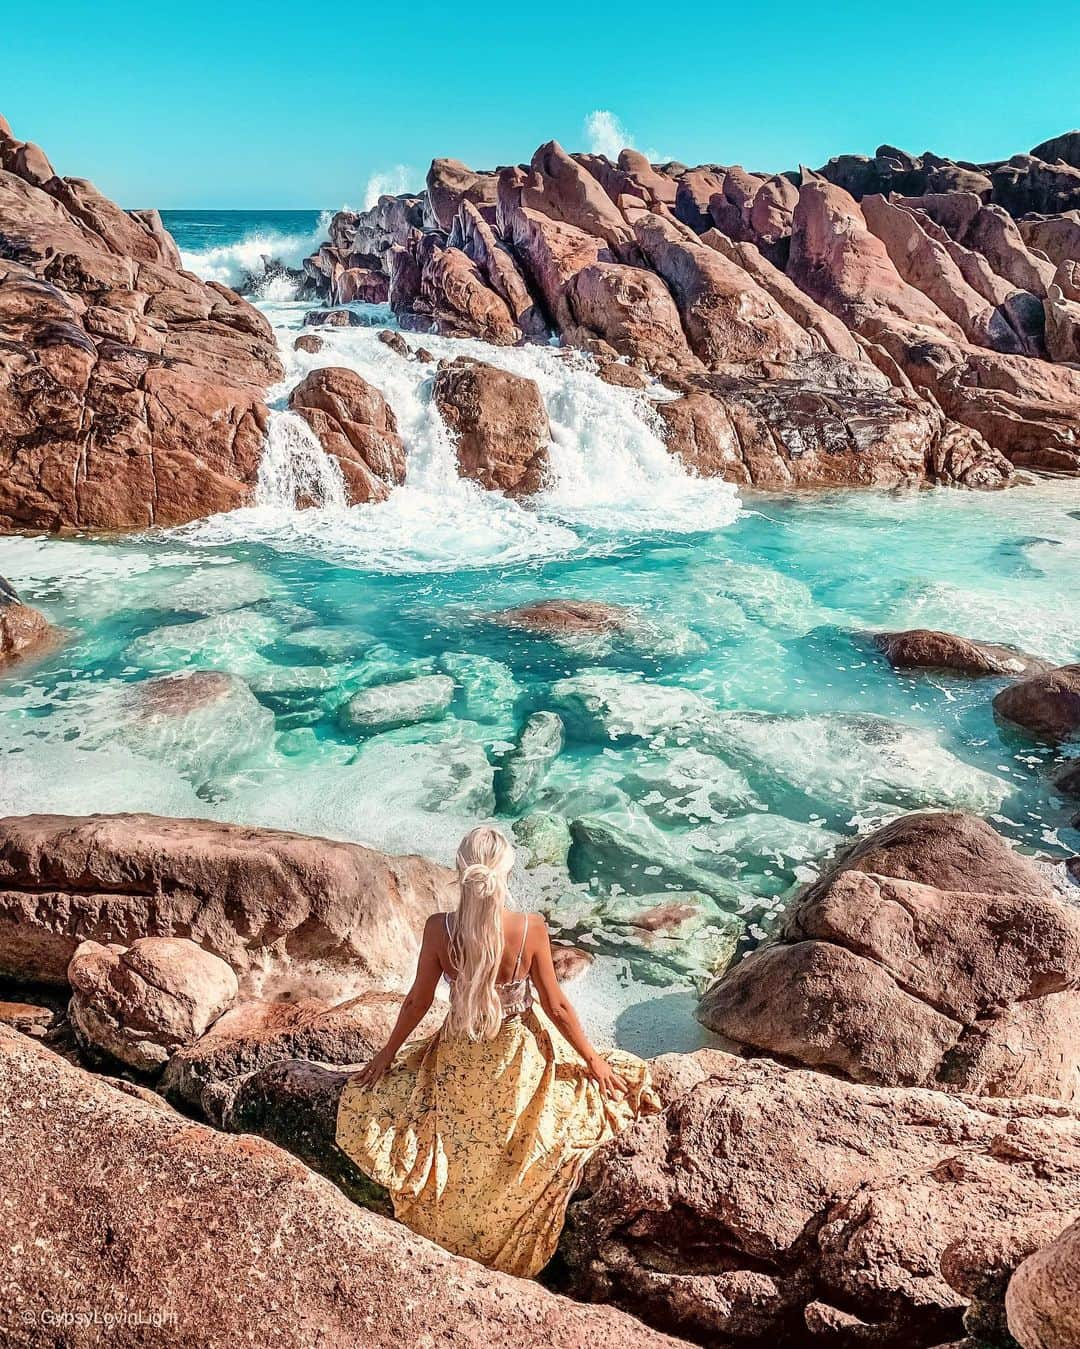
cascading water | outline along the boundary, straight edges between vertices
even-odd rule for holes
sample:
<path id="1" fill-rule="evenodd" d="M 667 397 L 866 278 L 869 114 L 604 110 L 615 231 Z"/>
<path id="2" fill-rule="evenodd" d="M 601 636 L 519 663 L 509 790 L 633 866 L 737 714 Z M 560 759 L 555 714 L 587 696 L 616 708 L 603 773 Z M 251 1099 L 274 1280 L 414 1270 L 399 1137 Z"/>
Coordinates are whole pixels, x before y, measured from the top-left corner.
<path id="1" fill-rule="evenodd" d="M 737 517 L 740 502 L 731 484 L 691 478 L 664 446 L 654 424 L 649 396 L 601 382 L 589 358 L 545 346 L 494 348 L 482 342 L 424 336 L 424 344 L 438 357 L 470 356 L 534 380 L 544 398 L 551 426 L 550 480 L 544 491 L 524 506 L 459 477 L 452 440 L 431 398 L 434 366 L 405 359 L 377 339 L 377 328 L 394 323 L 389 310 L 365 307 L 366 326 L 322 329 L 323 346 L 315 355 L 292 350 L 292 340 L 307 306 L 298 303 L 263 303 L 278 332 L 287 377 L 276 392 L 279 400 L 311 369 L 332 364 L 350 368 L 382 392 L 393 409 L 407 452 L 407 481 L 383 504 L 336 511 L 332 520 L 283 508 L 298 497 L 287 490 L 256 494 L 257 518 L 243 511 L 196 526 L 191 535 L 216 543 L 254 535 L 266 543 L 380 571 L 448 571 L 607 550 L 620 539 L 665 533 L 684 534 L 726 527 Z M 278 431 L 259 479 L 279 476 L 284 451 Z"/>
<path id="2" fill-rule="evenodd" d="M 303 419 L 294 412 L 271 412 L 265 447 L 259 468 L 254 497 L 256 506 L 281 510 L 317 507 L 333 511 L 343 511 L 348 503 L 346 484 L 339 464 L 333 456 L 327 455 L 315 434 Z"/>

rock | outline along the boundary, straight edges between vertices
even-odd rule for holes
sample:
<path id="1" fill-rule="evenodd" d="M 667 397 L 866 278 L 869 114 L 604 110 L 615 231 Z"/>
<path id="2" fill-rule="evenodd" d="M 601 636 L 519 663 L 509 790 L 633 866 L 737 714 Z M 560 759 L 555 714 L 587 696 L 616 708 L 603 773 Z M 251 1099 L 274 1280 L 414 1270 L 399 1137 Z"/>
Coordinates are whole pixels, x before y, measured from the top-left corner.
<path id="1" fill-rule="evenodd" d="M 497 196 L 497 175 L 492 173 L 476 173 L 458 160 L 445 158 L 432 160 L 426 179 L 425 212 L 434 228 L 449 232 L 463 202 L 468 202 L 477 208 L 482 217 L 490 221 L 494 221 Z"/>
<path id="2" fill-rule="evenodd" d="M 745 272 L 774 299 L 796 324 L 808 333 L 817 346 L 850 361 L 863 360 L 863 353 L 857 341 L 843 322 L 813 300 L 767 259 L 754 243 L 733 241 L 719 231 L 712 228 L 702 236 L 702 242 L 717 250 Z"/>
<path id="3" fill-rule="evenodd" d="M 551 765 L 563 749 L 563 722 L 555 712 L 541 711 L 530 715 L 523 728 L 515 748 L 504 761 L 501 778 L 501 794 L 505 808 L 512 812 L 519 812 L 534 796 Z"/>
<path id="4" fill-rule="evenodd" d="M 537 601 L 520 607 L 496 612 L 487 616 L 487 621 L 500 626 L 556 638 L 598 635 L 629 630 L 633 622 L 633 611 L 627 607 L 598 601 L 567 599 Z"/>
<path id="5" fill-rule="evenodd" d="M 994 644 L 927 629 L 916 629 L 907 631 L 875 634 L 873 640 L 895 669 L 921 669 L 975 676 L 1017 676 L 1045 671 L 1052 668 L 1050 664 L 1008 645 Z"/>
<path id="6" fill-rule="evenodd" d="M 395 330 L 382 329 L 376 335 L 378 340 L 404 358 L 409 358 L 412 354 L 409 347 L 401 333 Z"/>
<path id="7" fill-rule="evenodd" d="M 634 221 L 634 235 L 648 261 L 671 290 L 690 348 L 710 370 L 721 364 L 758 361 L 789 361 L 813 351 L 812 339 L 752 277 L 717 251 L 691 237 L 675 223 L 656 214 L 644 213 Z"/>
<path id="8" fill-rule="evenodd" d="M 978 821 L 949 826 L 949 817 L 917 816 L 897 822 L 856 846 L 806 892 L 784 919 L 780 943 L 759 948 L 715 983 L 702 1000 L 699 1019 L 727 1039 L 788 1060 L 839 1071 L 858 1081 L 890 1085 L 916 1085 L 1008 1095 L 1030 1092 L 1070 1101 L 1078 1094 L 1080 1062 L 1080 914 L 1062 904 L 1035 869 L 1014 855 L 1001 870 L 995 863 L 1006 850 Z M 937 878 L 933 885 L 909 877 L 928 871 Z M 993 889 L 978 888 L 989 871 Z"/>
<path id="9" fill-rule="evenodd" d="M 1030 150 L 1031 157 L 1050 163 L 1060 161 L 1080 169 L 1080 131 L 1074 130 L 1046 140 Z"/>
<path id="10" fill-rule="evenodd" d="M 13 587 L 0 576 L 0 670 L 20 660 L 44 656 L 60 642 L 60 635 L 38 610 L 22 602 Z"/>
<path id="11" fill-rule="evenodd" d="M 332 310 L 313 310 L 306 313 L 303 320 L 304 326 L 342 327 L 361 326 L 363 321 L 359 315 L 353 311 L 345 309 L 334 309 Z"/>
<path id="12" fill-rule="evenodd" d="M 512 827 L 514 838 L 525 854 L 524 864 L 527 869 L 543 866 L 565 868 L 571 844 L 571 835 L 569 825 L 564 817 L 550 812 L 537 811 L 515 820 Z"/>
<path id="13" fill-rule="evenodd" d="M 293 350 L 302 351 L 308 354 L 316 354 L 323 349 L 324 343 L 322 339 L 314 334 L 302 334 L 295 339 L 293 345 Z"/>
<path id="14" fill-rule="evenodd" d="M 25 982 L 65 985 L 69 961 L 83 939 L 130 946 L 140 937 L 186 937 L 226 961 L 239 974 L 243 994 L 306 992 L 318 985 L 356 992 L 365 987 L 388 987 L 411 974 L 425 920 L 433 912 L 451 907 L 446 870 L 416 857 L 393 858 L 356 845 L 234 825 L 140 815 L 78 817 L 46 816 L 10 817 L 0 822 L 0 974 Z"/>
<path id="15" fill-rule="evenodd" d="M 50 1005 L 0 1000 L 0 1023 L 26 1035 L 41 1038 L 54 1029 L 62 1018 L 62 1014 L 54 1007 Z"/>
<path id="16" fill-rule="evenodd" d="M 441 368 L 435 378 L 432 398 L 455 441 L 460 473 L 489 490 L 501 490 L 512 496 L 528 496 L 540 490 L 547 472 L 550 429 L 543 400 L 535 381 L 469 358 L 460 358 Z"/>
<path id="17" fill-rule="evenodd" d="M 237 977 L 226 962 L 188 939 L 146 937 L 135 940 L 129 948 L 86 940 L 78 946 L 66 973 L 73 992 L 68 1014 L 81 1045 L 94 1059 L 115 1060 L 145 1074 L 160 1070 L 177 1048 L 195 1042 L 234 1001 L 238 991 Z"/>
<path id="18" fill-rule="evenodd" d="M 477 263 L 459 247 L 444 247 L 437 235 L 425 235 L 413 245 L 419 282 L 415 293 L 406 294 L 397 282 L 397 265 L 395 261 L 395 285 L 390 298 L 396 314 L 409 316 L 414 327 L 418 317 L 427 325 L 427 330 L 444 336 L 474 338 L 497 345 L 516 345 L 523 336 L 505 300 L 491 288 Z"/>
<path id="19" fill-rule="evenodd" d="M 0 529 L 125 529 L 175 525 L 244 504 L 256 477 L 267 421 L 265 390 L 283 374 L 270 325 L 256 309 L 222 286 L 204 283 L 180 269 L 179 255 L 155 213 L 126 214 L 84 180 L 45 176 L 46 159 L 4 133 L 0 137 L 0 234 L 6 241 L 0 267 L 0 414 L 6 433 L 0 453 Z"/>
<path id="20" fill-rule="evenodd" d="M 793 230 L 787 274 L 801 288 L 848 325 L 861 332 L 868 318 L 920 325 L 950 341 L 963 343 L 964 332 L 921 292 L 900 277 L 883 242 L 869 230 L 859 206 L 843 188 L 815 179 L 803 182 L 793 217 Z"/>
<path id="21" fill-rule="evenodd" d="M 1044 304 L 1045 312 L 1045 329 L 1047 352 L 1052 361 L 1080 364 L 1080 301 L 1066 298 L 1060 285 L 1050 284 Z"/>
<path id="22" fill-rule="evenodd" d="M 704 1051 L 694 1056 L 667 1055 L 654 1062 L 654 1076 L 668 1103 L 664 1114 L 640 1122 L 592 1157 L 571 1205 L 561 1247 L 568 1287 L 578 1294 L 631 1309 L 649 1323 L 703 1343 L 761 1345 L 819 1343 L 841 1349 L 862 1342 L 922 1349 L 961 1339 L 968 1298 L 952 1288 L 947 1271 L 951 1254 L 963 1243 L 972 1281 L 997 1278 L 1003 1260 L 1019 1261 L 1074 1217 L 1080 1179 L 1080 1111 L 1031 1097 L 1013 1102 L 947 1096 L 937 1091 L 855 1086 L 829 1076 Z"/>
<path id="23" fill-rule="evenodd" d="M 931 482 L 993 490 L 1009 483 L 1012 468 L 976 434 L 951 422 L 921 398 L 893 387 L 869 370 L 852 389 L 839 389 L 813 379 L 726 376 L 699 390 L 692 385 L 682 399 L 656 404 L 656 413 L 664 426 L 666 443 L 692 473 L 768 489 L 840 485 L 884 488 Z M 797 370 L 781 367 L 785 375 L 795 375 Z"/>
<path id="24" fill-rule="evenodd" d="M 547 335 L 547 322 L 509 249 L 498 239 L 490 222 L 471 201 L 465 200 L 461 204 L 448 240 L 449 244 L 460 248 L 473 260 L 489 287 L 504 302 L 513 322 L 524 337 L 541 338 Z"/>
<path id="25" fill-rule="evenodd" d="M 362 303 L 379 305 L 387 303 L 389 296 L 389 283 L 387 275 L 380 269 L 368 267 L 335 268 L 331 282 L 330 299 L 336 304 Z"/>
<path id="26" fill-rule="evenodd" d="M 60 1288 L 71 1307 L 140 1307 L 146 1316 L 163 1313 L 153 1342 L 176 1349 L 212 1337 L 225 1344 L 251 1342 L 253 1325 L 270 1326 L 281 1349 L 310 1349 L 313 1333 L 327 1349 L 345 1349 L 360 1340 L 374 1349 L 388 1349 L 417 1338 L 417 1308 L 423 1306 L 423 1333 L 435 1342 L 514 1347 L 539 1341 L 568 1349 L 601 1342 L 649 1347 L 674 1343 L 614 1310 L 576 1305 L 529 1282 L 482 1269 L 349 1202 L 335 1187 L 269 1142 L 248 1135 L 234 1138 L 127 1096 L 14 1033 L 0 1031 L 0 1115 L 12 1124 L 5 1132 L 5 1199 L 0 1211 L 0 1239 L 5 1250 L 26 1247 L 21 1259 L 5 1263 L 0 1289 L 5 1306 L 26 1310 L 49 1306 Z M 133 1193 L 155 1198 L 154 1222 L 132 1198 Z M 15 1333 L 14 1345 L 31 1345 L 40 1338 L 33 1327 Z M 92 1342 L 77 1329 L 63 1332 L 73 1345 Z"/>
<path id="27" fill-rule="evenodd" d="M 335 1006 L 317 998 L 272 1002 L 260 999 L 244 1002 L 222 1015 L 198 1040 L 178 1049 L 171 1057 L 159 1085 L 165 1096 L 177 1105 L 205 1113 L 204 1094 L 209 1088 L 282 1061 L 299 1058 L 334 1064 L 363 1064 L 388 1038 L 400 1009 L 401 995 L 372 990 Z M 422 1038 L 438 1029 L 444 1012 L 437 1005 L 418 1027 L 413 1038 Z"/>
<path id="28" fill-rule="evenodd" d="M 425 675 L 415 678 L 376 685 L 353 694 L 338 710 L 338 724 L 349 732 L 372 733 L 439 718 L 446 711 L 454 697 L 454 681 L 446 675 Z"/>
<path id="29" fill-rule="evenodd" d="M 624 216 L 612 202 L 598 181 L 566 152 L 557 141 L 549 141 L 537 149 L 532 158 L 529 172 L 522 186 L 521 203 L 524 208 L 539 212 L 553 220 L 603 240 L 610 248 L 630 244 L 633 237 Z"/>
<path id="30" fill-rule="evenodd" d="M 1080 211 L 1071 211 L 1060 215 L 1026 218 L 1015 222 L 1023 240 L 1028 247 L 1046 255 L 1057 266 L 1080 258 Z"/>
<path id="31" fill-rule="evenodd" d="M 578 947 L 554 941 L 552 945 L 552 960 L 556 975 L 560 983 L 564 985 L 582 977 L 594 963 L 594 956 Z"/>
<path id="32" fill-rule="evenodd" d="M 607 341 L 619 354 L 641 360 L 655 372 L 697 366 L 683 331 L 678 310 L 670 292 L 661 279 L 652 272 L 612 262 L 596 262 L 583 268 L 574 275 L 566 286 L 565 299 L 577 328 L 570 336 L 577 346 L 594 339 Z"/>
<path id="33" fill-rule="evenodd" d="M 1055 773 L 1053 779 L 1055 790 L 1066 796 L 1080 797 L 1080 758 L 1068 759 Z"/>
<path id="34" fill-rule="evenodd" d="M 360 503 L 384 501 L 392 488 L 405 482 L 406 460 L 404 445 L 398 434 L 395 416 L 381 393 L 356 373 L 346 368 L 330 366 L 312 370 L 291 392 L 289 406 L 303 418 L 315 433 L 326 452 L 336 458 L 344 474 L 351 502 Z"/>
<path id="35" fill-rule="evenodd" d="M 1080 1342 L 1080 1222 L 1076 1222 L 1050 1243 L 1027 1257 L 1016 1271 L 1009 1283 L 1006 1295 L 1008 1329 L 1024 1349 L 1068 1349 Z"/>
<path id="36" fill-rule="evenodd" d="M 1034 738 L 1056 742 L 1073 740 L 1080 731 L 1080 664 L 1065 666 L 1034 675 L 1001 691 L 994 697 L 993 708 L 998 716 L 1022 729 Z"/>
<path id="37" fill-rule="evenodd" d="M 613 359 L 599 361 L 597 367 L 597 375 L 603 381 L 614 386 L 641 390 L 647 388 L 650 380 L 635 367 Z"/>

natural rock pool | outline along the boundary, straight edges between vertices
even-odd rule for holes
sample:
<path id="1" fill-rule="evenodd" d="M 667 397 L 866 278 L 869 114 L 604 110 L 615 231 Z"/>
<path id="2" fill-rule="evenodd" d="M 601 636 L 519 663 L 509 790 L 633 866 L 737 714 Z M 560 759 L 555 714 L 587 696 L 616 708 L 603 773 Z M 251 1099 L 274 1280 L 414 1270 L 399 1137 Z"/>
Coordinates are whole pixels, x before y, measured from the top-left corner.
<path id="1" fill-rule="evenodd" d="M 600 382 L 585 359 L 547 348 L 508 349 L 423 337 L 435 357 L 465 352 L 537 380 L 553 427 L 552 484 L 529 510 L 457 478 L 449 439 L 428 399 L 434 366 L 404 359 L 377 339 L 375 326 L 319 331 L 325 346 L 314 356 L 291 350 L 307 305 L 267 301 L 289 370 L 278 401 L 313 366 L 348 365 L 383 390 L 409 452 L 408 482 L 383 505 L 345 508 L 334 468 L 296 418 L 282 412 L 273 425 L 255 506 L 183 529 L 120 539 L 0 538 L 0 572 L 72 638 L 49 659 L 0 682 L 0 813 L 146 810 L 295 829 L 448 860 L 464 830 L 490 816 L 516 832 L 534 867 L 518 869 L 517 896 L 597 960 L 575 989 L 596 1036 L 645 1053 L 692 1046 L 704 1035 L 692 1019 L 693 991 L 742 941 L 759 939 L 789 894 L 843 838 L 918 807 L 962 808 L 990 818 L 1009 839 L 1051 858 L 1078 851 L 1075 812 L 1048 781 L 1057 756 L 997 724 L 990 701 L 1005 680 L 896 674 L 867 634 L 920 626 L 1009 643 L 1062 664 L 1080 655 L 1080 482 L 1044 481 L 989 495 L 958 492 L 757 497 L 686 477 L 650 428 L 647 396 Z M 628 606 L 622 627 L 563 636 L 490 621 L 500 611 L 555 598 Z M 143 686 L 158 675 L 216 671 L 226 677 Z M 643 908 L 675 903 L 655 932 L 637 923 Z M 382 312 L 356 307 L 372 325 L 387 323 Z M 323 507 L 299 512 L 293 503 L 313 496 Z"/>

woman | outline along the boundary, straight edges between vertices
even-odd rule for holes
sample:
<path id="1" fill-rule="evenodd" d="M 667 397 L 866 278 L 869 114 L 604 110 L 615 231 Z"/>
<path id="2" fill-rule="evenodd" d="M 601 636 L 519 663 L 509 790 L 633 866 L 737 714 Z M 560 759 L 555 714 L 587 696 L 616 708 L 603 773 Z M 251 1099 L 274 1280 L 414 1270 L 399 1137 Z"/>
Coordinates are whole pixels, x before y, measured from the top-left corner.
<path id="1" fill-rule="evenodd" d="M 659 1109 L 644 1062 L 621 1052 L 602 1058 L 591 1045 L 556 977 L 546 926 L 539 916 L 507 911 L 507 881 L 514 862 L 513 850 L 500 832 L 483 826 L 466 835 L 457 852 L 460 904 L 455 914 L 435 914 L 426 924 L 415 978 L 386 1045 L 345 1087 L 337 1116 L 337 1142 L 362 1170 L 391 1191 L 396 1216 L 416 1232 L 497 1269 L 527 1277 L 539 1272 L 555 1251 L 570 1196 L 590 1153 L 639 1115 Z M 441 975 L 450 982 L 450 1007 L 440 1031 L 396 1055 L 430 1007 Z"/>

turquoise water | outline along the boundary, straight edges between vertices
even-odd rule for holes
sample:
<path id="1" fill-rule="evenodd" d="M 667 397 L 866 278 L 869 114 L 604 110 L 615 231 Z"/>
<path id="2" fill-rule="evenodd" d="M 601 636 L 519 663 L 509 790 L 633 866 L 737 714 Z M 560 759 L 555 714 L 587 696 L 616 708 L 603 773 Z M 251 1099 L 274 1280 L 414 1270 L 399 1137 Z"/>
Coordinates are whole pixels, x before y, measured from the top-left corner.
<path id="1" fill-rule="evenodd" d="M 315 358 L 290 350 L 306 306 L 280 300 L 264 306 L 279 329 L 288 372 L 275 401 L 313 364 L 349 363 L 387 393 L 409 450 L 409 480 L 384 506 L 345 508 L 333 468 L 289 414 L 276 415 L 254 505 L 190 528 L 117 540 L 0 538 L 0 571 L 71 636 L 53 658 L 0 682 L 0 812 L 145 810 L 291 828 L 449 859 L 461 833 L 483 818 L 529 831 L 546 864 L 517 874 L 517 896 L 598 957 L 579 994 L 597 1036 L 649 1050 L 693 1043 L 692 993 L 738 942 L 759 939 L 792 890 L 839 841 L 908 809 L 957 807 L 986 816 L 1017 844 L 1053 858 L 1080 848 L 1069 807 L 1046 782 L 1055 755 L 998 727 L 989 704 L 1001 681 L 896 675 L 867 640 L 868 631 L 924 625 L 1009 642 L 1063 663 L 1080 655 L 1080 482 L 1042 482 L 992 496 L 949 492 L 758 497 L 687 478 L 661 447 L 650 424 L 649 399 L 601 383 L 586 363 L 550 350 L 497 351 L 447 339 L 424 339 L 437 355 L 469 351 L 538 379 L 552 420 L 552 486 L 528 510 L 457 480 L 450 443 L 429 401 L 431 367 L 401 360 L 374 337 L 385 312 L 364 312 L 374 326 L 333 331 Z M 495 610 L 560 596 L 631 605 L 637 620 L 627 637 L 563 645 L 490 623 Z M 354 693 L 428 675 L 449 676 L 453 700 L 431 720 L 371 734 L 344 724 L 340 708 Z M 180 714 L 147 707 L 139 687 L 154 676 L 207 668 L 235 676 L 222 698 Z M 566 729 L 563 749 L 534 783 L 504 771 L 527 717 L 555 711 Z M 677 894 L 684 920 L 673 938 L 650 936 L 632 921 L 640 909 Z M 295 492 L 314 483 L 323 509 L 295 511 Z"/>

